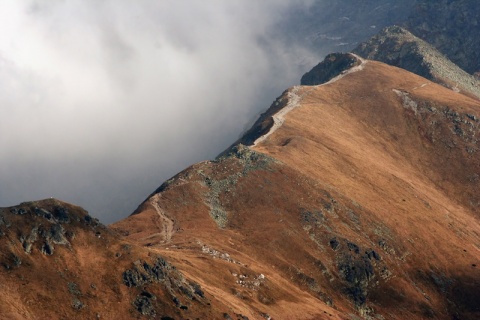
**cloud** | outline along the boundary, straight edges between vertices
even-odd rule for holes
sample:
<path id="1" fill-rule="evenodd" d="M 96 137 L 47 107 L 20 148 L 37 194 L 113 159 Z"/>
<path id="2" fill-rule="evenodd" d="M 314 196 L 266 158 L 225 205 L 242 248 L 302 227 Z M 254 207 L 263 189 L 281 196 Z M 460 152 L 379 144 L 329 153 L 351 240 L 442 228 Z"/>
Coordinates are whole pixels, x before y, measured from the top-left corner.
<path id="1" fill-rule="evenodd" d="M 108 223 L 124 217 L 164 180 L 191 164 L 204 159 L 211 159 L 225 148 L 286 88 L 297 83 L 302 73 L 319 59 L 299 44 L 290 46 L 275 34 L 275 29 L 290 6 L 309 6 L 309 1 L 147 1 L 91 0 L 21 1 L 11 0 L 0 2 L 0 151 L 0 205 L 7 206 L 20 202 L 53 196 L 83 206 L 93 215 Z"/>

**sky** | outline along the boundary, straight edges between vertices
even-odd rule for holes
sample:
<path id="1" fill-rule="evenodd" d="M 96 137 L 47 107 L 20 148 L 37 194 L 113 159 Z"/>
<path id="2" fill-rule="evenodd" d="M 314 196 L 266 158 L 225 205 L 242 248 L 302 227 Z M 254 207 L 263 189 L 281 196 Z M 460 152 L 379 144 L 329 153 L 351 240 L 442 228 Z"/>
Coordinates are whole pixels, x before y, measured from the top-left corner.
<path id="1" fill-rule="evenodd" d="M 292 7 L 308 10 L 311 1 L 278 0 L 248 1 L 182 1 L 62 0 L 28 1 L 6 0 L 0 2 L 0 153 L 0 207 L 12 206 L 21 202 L 53 197 L 81 206 L 105 223 L 111 223 L 127 216 L 164 181 L 195 162 L 213 158 L 238 138 L 283 90 L 298 83 L 301 76 L 323 58 L 299 43 L 289 43 L 275 32 Z"/>

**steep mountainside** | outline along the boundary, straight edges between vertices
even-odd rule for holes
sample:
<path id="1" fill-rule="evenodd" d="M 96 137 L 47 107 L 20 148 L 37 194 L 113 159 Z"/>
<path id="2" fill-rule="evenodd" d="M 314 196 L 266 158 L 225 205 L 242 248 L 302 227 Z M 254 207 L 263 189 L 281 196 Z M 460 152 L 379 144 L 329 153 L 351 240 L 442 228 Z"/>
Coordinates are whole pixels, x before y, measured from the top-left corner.
<path id="1" fill-rule="evenodd" d="M 395 1 L 373 0 L 324 0 L 311 2 L 307 10 L 299 8 L 291 11 L 277 28 L 280 37 L 287 37 L 290 42 L 299 42 L 323 56 L 333 51 L 350 51 L 387 26 L 398 25 L 413 33 L 417 37 L 429 43 L 462 69 L 471 74 L 480 73 L 480 43 L 477 38 L 480 33 L 480 2 L 473 0 L 413 0 Z"/>
<path id="2" fill-rule="evenodd" d="M 480 99 L 480 80 L 462 70 L 430 45 L 424 41 L 416 37 L 405 29 L 395 26 L 386 28 L 366 42 L 362 43 L 352 51 L 367 59 L 376 60 L 405 69 L 433 81 L 441 84 L 449 88 L 471 94 Z"/>
<path id="3" fill-rule="evenodd" d="M 102 225 L 82 208 L 54 199 L 22 203 L 18 206 L 0 209 L 0 319 L 352 319 L 480 319 L 480 84 L 471 73 L 480 72 L 478 1 L 451 0 L 361 1 L 312 1 L 308 12 L 294 12 L 277 31 L 298 42 L 303 36 L 317 49 L 327 40 L 340 49 L 350 49 L 385 26 L 397 23 L 406 28 L 388 27 L 349 53 L 332 53 L 302 77 L 301 84 L 284 91 L 243 136 L 215 160 L 196 163 L 165 182 L 144 201 L 130 217 L 109 226 Z"/>
<path id="4" fill-rule="evenodd" d="M 132 216 L 112 226 L 127 238 L 167 257 L 186 277 L 199 283 L 204 291 L 230 307 L 229 315 L 242 314 L 250 318 L 299 319 L 345 318 L 355 319 L 354 313 L 365 317 L 392 319 L 475 319 L 479 317 L 480 281 L 479 263 L 480 237 L 479 217 L 480 199 L 477 191 L 479 186 L 479 102 L 403 70 L 377 62 L 358 60 L 355 69 L 343 70 L 334 80 L 322 85 L 293 87 L 279 97 L 243 141 L 251 146 L 238 145 L 217 160 L 196 164 L 165 183 L 148 198 Z"/>
<path id="5" fill-rule="evenodd" d="M 195 164 L 164 183 L 128 218 L 108 227 L 103 226 L 80 208 L 54 199 L 25 203 L 15 207 L 0 209 L 0 275 L 2 290 L 0 294 L 0 318 L 15 319 L 269 319 L 478 319 L 480 294 L 480 212 L 479 101 L 401 69 L 378 62 L 364 60 L 353 54 L 334 54 L 311 71 L 313 86 L 296 86 L 285 91 L 241 140 L 216 160 Z"/>
<path id="6" fill-rule="evenodd" d="M 311 70 L 302 76 L 301 81 L 301 85 L 316 85 L 323 84 L 331 80 L 345 72 L 351 69 L 360 65 L 361 63 L 360 59 L 352 54 L 345 54 L 333 53 L 326 56 L 326 58 Z"/>
<path id="7" fill-rule="evenodd" d="M 0 208 L 0 277 L 1 281 L 0 304 L 0 319 L 133 319 L 145 317 L 159 319 L 174 319 L 196 317 L 207 319 L 220 318 L 228 307 L 215 301 L 211 302 L 209 296 L 204 294 L 199 284 L 186 278 L 162 256 L 156 252 L 124 240 L 116 233 L 101 224 L 80 208 L 54 199 L 24 203 L 10 208 Z"/>
<path id="8" fill-rule="evenodd" d="M 317 52 L 322 56 L 333 51 L 350 51 L 361 42 L 366 40 L 383 28 L 395 24 L 403 24 L 414 12 L 415 5 L 418 0 L 391 1 L 377 0 L 360 1 L 356 0 L 323 0 L 310 2 L 306 10 L 305 6 L 299 6 L 288 12 L 277 28 L 278 37 L 287 38 L 289 42 L 298 42 Z"/>
<path id="9" fill-rule="evenodd" d="M 418 0 L 413 12 L 410 16 L 405 24 L 407 29 L 417 36 L 427 41 L 444 54 L 452 61 L 470 74 L 480 71 L 480 44 L 477 37 L 480 33 L 480 2 L 473 0 L 440 0 L 436 1 L 426 0 Z"/>

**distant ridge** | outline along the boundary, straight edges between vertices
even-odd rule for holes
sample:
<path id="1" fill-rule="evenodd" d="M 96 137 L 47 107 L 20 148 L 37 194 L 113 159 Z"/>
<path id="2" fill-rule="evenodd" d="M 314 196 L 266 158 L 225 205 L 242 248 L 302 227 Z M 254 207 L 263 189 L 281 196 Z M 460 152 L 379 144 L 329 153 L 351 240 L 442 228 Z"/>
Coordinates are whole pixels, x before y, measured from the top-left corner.
<path id="1" fill-rule="evenodd" d="M 446 56 L 454 63 L 470 74 L 474 74 L 480 71 L 480 43 L 478 40 L 480 33 L 480 21 L 479 17 L 480 7 L 480 1 L 470 0 L 417 0 L 412 12 L 406 22 L 402 25 L 416 36 L 426 41 Z"/>
<path id="2" fill-rule="evenodd" d="M 403 28 L 396 26 L 391 26 L 384 29 L 372 38 L 356 47 L 353 52 L 367 59 L 380 61 L 409 71 L 433 81 L 451 89 L 480 98 L 480 81 L 457 66 L 432 46 Z"/>

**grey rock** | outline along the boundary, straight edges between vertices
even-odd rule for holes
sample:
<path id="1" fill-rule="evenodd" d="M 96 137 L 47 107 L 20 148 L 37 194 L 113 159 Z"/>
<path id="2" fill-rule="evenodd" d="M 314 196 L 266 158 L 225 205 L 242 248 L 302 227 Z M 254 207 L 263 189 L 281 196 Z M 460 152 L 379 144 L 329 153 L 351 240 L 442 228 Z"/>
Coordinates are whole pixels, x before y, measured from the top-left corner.
<path id="1" fill-rule="evenodd" d="M 339 248 L 340 244 L 340 242 L 335 238 L 334 238 L 329 241 L 330 246 L 333 250 L 337 250 Z"/>
<path id="2" fill-rule="evenodd" d="M 64 228 L 59 224 L 53 224 L 50 228 L 50 230 L 48 234 L 47 233 L 47 238 L 51 239 L 53 243 L 58 244 L 65 245 L 69 243 L 69 242 L 66 237 Z"/>
<path id="3" fill-rule="evenodd" d="M 396 67 L 402 68 L 451 89 L 469 94 L 474 96 L 480 99 L 480 81 L 460 68 L 441 53 L 430 44 L 415 36 L 406 29 L 396 26 L 391 26 L 384 29 L 372 38 L 356 47 L 353 52 L 367 59 L 380 61 Z"/>
<path id="4" fill-rule="evenodd" d="M 347 242 L 347 246 L 349 250 L 355 252 L 353 253 L 359 254 L 360 250 L 359 246 L 354 243 L 350 242 Z"/>
<path id="5" fill-rule="evenodd" d="M 72 303 L 72 307 L 77 310 L 82 310 L 80 309 L 84 308 L 84 304 L 78 299 L 77 298 L 73 299 Z"/>
<path id="6" fill-rule="evenodd" d="M 52 255 L 54 251 L 54 247 L 48 242 L 44 242 L 44 243 L 41 248 L 41 252 L 46 255 Z"/>
<path id="7" fill-rule="evenodd" d="M 52 213 L 47 210 L 43 208 L 34 207 L 33 211 L 37 216 L 42 217 L 50 221 L 54 221 L 54 217 Z"/>
<path id="8" fill-rule="evenodd" d="M 71 294 L 76 296 L 80 296 L 81 294 L 81 292 L 77 284 L 73 282 L 69 282 L 68 285 L 68 289 Z"/>
<path id="9" fill-rule="evenodd" d="M 452 0 L 418 0 L 414 10 L 405 24 L 406 28 L 418 37 L 427 41 L 446 56 L 454 63 L 467 72 L 471 74 L 480 71 L 480 43 L 477 38 L 480 33 L 480 1 Z"/>
<path id="10" fill-rule="evenodd" d="M 38 232 L 38 227 L 33 227 L 29 235 L 25 237 L 26 236 L 21 236 L 20 240 L 22 244 L 23 248 L 26 253 L 31 253 L 32 251 L 33 244 L 37 241 L 39 230 Z"/>
<path id="11" fill-rule="evenodd" d="M 333 53 L 326 56 L 325 59 L 316 66 L 310 71 L 303 75 L 301 79 L 301 85 L 311 85 L 309 86 L 319 85 L 327 82 L 346 71 L 352 68 L 361 64 L 361 60 L 349 53 Z"/>
<path id="12" fill-rule="evenodd" d="M 130 288 L 136 288 L 141 287 L 145 288 L 149 285 L 157 283 L 161 284 L 170 295 L 178 307 L 184 310 L 189 309 L 184 305 L 182 304 L 179 298 L 180 296 L 189 300 L 204 301 L 205 297 L 203 292 L 199 284 L 188 282 L 184 277 L 174 266 L 169 263 L 162 257 L 158 256 L 152 264 L 145 261 L 138 261 L 134 262 L 134 267 L 123 272 L 122 277 L 123 283 Z M 146 301 L 150 299 L 146 299 L 145 296 L 137 301 L 143 306 L 147 306 L 149 302 Z"/>
<path id="13" fill-rule="evenodd" d="M 56 207 L 54 212 L 54 216 L 57 221 L 61 223 L 69 223 L 70 221 L 70 219 L 68 209 L 61 207 Z"/>
<path id="14" fill-rule="evenodd" d="M 370 260 L 374 259 L 378 261 L 382 258 L 380 256 L 376 251 L 372 250 L 367 250 L 365 253 Z"/>
<path id="15" fill-rule="evenodd" d="M 144 291 L 139 295 L 137 296 L 133 303 L 133 304 L 138 312 L 139 312 L 143 315 L 151 316 L 155 316 L 156 315 L 156 311 L 153 304 L 153 301 L 156 300 L 156 296 L 146 291 Z"/>

